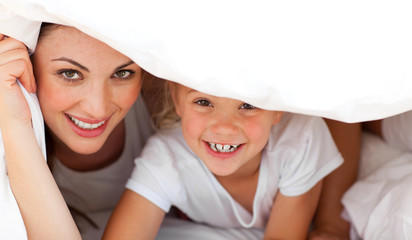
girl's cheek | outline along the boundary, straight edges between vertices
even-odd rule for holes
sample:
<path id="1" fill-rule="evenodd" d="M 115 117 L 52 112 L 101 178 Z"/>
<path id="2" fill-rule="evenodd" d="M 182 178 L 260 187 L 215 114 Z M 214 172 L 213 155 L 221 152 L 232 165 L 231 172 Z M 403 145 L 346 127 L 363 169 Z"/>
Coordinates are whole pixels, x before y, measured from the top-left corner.
<path id="1" fill-rule="evenodd" d="M 246 122 L 244 126 L 246 126 L 244 128 L 247 132 L 248 136 L 250 136 L 250 138 L 257 139 L 265 139 L 269 134 L 272 124 L 268 122 L 264 121 L 260 121 L 257 119 L 248 119 L 250 120 Z"/>

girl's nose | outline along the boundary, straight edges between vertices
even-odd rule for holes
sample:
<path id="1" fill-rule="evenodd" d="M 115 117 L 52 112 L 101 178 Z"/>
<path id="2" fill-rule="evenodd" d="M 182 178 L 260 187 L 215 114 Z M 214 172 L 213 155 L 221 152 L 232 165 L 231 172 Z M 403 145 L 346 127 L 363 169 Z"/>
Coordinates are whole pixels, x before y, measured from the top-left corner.
<path id="1" fill-rule="evenodd" d="M 222 112 L 215 114 L 213 122 L 211 126 L 211 130 L 216 134 L 221 135 L 233 135 L 237 133 L 238 131 L 238 122 L 237 118 L 234 113 Z"/>

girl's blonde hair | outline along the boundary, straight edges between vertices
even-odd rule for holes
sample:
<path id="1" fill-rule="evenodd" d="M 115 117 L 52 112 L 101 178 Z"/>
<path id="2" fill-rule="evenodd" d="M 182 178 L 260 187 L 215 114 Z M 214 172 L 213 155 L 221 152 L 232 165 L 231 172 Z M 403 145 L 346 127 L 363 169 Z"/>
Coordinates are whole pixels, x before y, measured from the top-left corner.
<path id="1" fill-rule="evenodd" d="M 159 107 L 158 111 L 153 114 L 152 115 L 152 120 L 156 129 L 167 128 L 173 127 L 172 126 L 176 123 L 180 121 L 180 117 L 177 114 L 175 110 L 175 106 L 172 97 L 171 93 L 170 84 L 178 84 L 176 83 L 165 80 L 163 80 L 162 83 L 157 86 L 157 88 L 160 94 L 158 95 L 161 102 L 161 107 Z"/>

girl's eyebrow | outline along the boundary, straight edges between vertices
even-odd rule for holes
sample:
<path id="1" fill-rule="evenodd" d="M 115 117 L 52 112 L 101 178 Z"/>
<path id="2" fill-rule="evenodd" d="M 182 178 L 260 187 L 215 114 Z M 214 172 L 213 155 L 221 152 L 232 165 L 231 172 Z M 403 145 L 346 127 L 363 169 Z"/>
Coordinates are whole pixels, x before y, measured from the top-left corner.
<path id="1" fill-rule="evenodd" d="M 66 57 L 59 57 L 61 58 L 53 59 L 51 60 L 54 61 L 63 61 L 68 62 L 88 72 L 89 72 L 89 69 L 77 62 L 73 60 Z"/>
<path id="2" fill-rule="evenodd" d="M 130 61 L 117 67 L 114 71 L 116 72 L 132 64 L 134 64 L 134 61 L 130 60 Z"/>

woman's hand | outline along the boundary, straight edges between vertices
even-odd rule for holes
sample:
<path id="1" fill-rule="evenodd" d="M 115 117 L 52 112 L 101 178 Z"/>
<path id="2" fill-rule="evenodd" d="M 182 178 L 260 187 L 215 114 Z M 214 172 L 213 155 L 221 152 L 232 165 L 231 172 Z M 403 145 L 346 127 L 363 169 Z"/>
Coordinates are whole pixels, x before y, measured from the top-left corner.
<path id="1" fill-rule="evenodd" d="M 4 35 L 0 34 L 0 127 L 3 129 L 12 126 L 19 126 L 22 124 L 31 124 L 31 115 L 30 110 L 21 90 L 18 86 L 16 80 L 18 78 L 26 89 L 30 92 L 35 92 L 35 82 L 33 74 L 32 66 L 26 46 L 22 43 L 12 38 L 6 38 Z"/>

